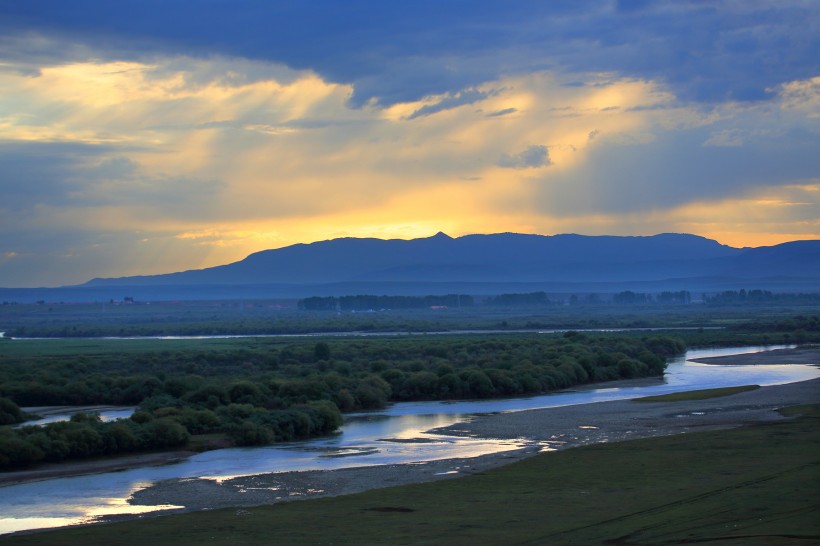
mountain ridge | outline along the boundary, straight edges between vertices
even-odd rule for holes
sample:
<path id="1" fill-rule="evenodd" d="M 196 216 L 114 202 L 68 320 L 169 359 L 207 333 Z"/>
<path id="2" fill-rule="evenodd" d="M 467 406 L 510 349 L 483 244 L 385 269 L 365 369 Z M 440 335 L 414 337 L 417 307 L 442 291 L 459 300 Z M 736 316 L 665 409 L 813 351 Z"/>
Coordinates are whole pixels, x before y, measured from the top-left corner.
<path id="1" fill-rule="evenodd" d="M 412 239 L 342 238 L 293 245 L 253 253 L 242 260 L 224 265 L 165 274 L 92 279 L 79 287 L 134 286 L 292 284 L 296 285 L 346 283 L 437 282 L 455 283 L 488 282 L 494 283 L 573 282 L 657 282 L 665 279 L 710 278 L 764 279 L 772 277 L 809 279 L 820 278 L 820 240 L 797 241 L 765 247 L 735 248 L 698 235 L 669 233 L 646 236 L 592 236 L 573 234 L 544 235 L 508 233 L 466 235 L 454 238 L 442 232 L 430 237 Z"/>

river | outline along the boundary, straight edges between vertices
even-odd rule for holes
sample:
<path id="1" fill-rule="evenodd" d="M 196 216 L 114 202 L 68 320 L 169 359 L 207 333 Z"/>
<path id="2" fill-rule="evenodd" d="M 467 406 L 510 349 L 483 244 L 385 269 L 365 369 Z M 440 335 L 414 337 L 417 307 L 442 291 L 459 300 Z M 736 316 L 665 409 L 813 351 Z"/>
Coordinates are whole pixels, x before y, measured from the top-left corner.
<path id="1" fill-rule="evenodd" d="M 247 334 L 213 334 L 191 335 L 105 336 L 71 337 L 17 337 L 5 336 L 6 332 L 0 331 L 0 338 L 21 341 L 52 340 L 131 340 L 135 341 L 148 340 L 164 340 L 168 341 L 191 340 L 235 339 L 286 339 L 291 338 L 384 337 L 424 336 L 474 335 L 497 334 L 514 334 L 518 333 L 535 334 L 558 334 L 570 332 L 591 333 L 674 331 L 709 330 L 721 330 L 725 327 L 644 327 L 560 329 L 473 329 L 451 330 L 413 331 L 408 330 L 400 331 L 339 331 L 296 333 L 268 334 L 251 333 Z"/>
<path id="2" fill-rule="evenodd" d="M 685 356 L 671 360 L 662 381 L 577 390 L 525 398 L 446 402 L 412 402 L 395 404 L 382 411 L 347 415 L 340 432 L 328 438 L 266 447 L 222 449 L 198 454 L 176 464 L 77 477 L 52 479 L 0 488 L 0 534 L 24 530 L 62 526 L 92 521 L 98 516 L 149 512 L 174 508 L 170 506 L 130 506 L 127 501 L 131 494 L 161 480 L 175 478 L 210 478 L 219 480 L 237 476 L 296 470 L 335 469 L 349 467 L 418 462 L 458 457 L 468 457 L 516 449 L 528 445 L 526 441 L 504 441 L 436 435 L 425 431 L 468 419 L 479 413 L 513 411 L 589 403 L 700 389 L 755 384 L 765 386 L 820 378 L 820 368 L 806 365 L 724 366 L 700 364 L 690 361 L 697 358 L 757 352 L 779 346 L 697 350 L 689 350 Z"/>

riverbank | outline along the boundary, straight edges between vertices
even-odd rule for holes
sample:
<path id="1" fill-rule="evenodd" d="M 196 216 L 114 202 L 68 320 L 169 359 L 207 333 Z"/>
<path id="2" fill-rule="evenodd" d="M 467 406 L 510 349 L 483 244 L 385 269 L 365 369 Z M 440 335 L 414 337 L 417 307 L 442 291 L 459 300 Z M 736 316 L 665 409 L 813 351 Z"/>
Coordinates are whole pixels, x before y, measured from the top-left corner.
<path id="1" fill-rule="evenodd" d="M 102 544 L 177 546 L 184 544 L 439 544 L 458 545 L 491 544 L 718 544 L 814 544 L 820 530 L 816 516 L 816 450 L 819 443 L 816 406 L 807 407 L 804 417 L 763 425 L 605 444 L 538 455 L 463 479 L 454 479 L 370 490 L 358 494 L 300 502 L 196 511 L 164 517 L 146 517 L 109 525 L 84 525 L 48 532 L 0 537 L 0 544 L 39 546 Z"/>
<path id="2" fill-rule="evenodd" d="M 229 507 L 244 507 L 285 502 L 290 500 L 343 495 L 402 484 L 427 482 L 483 472 L 546 450 L 561 450 L 583 445 L 678 434 L 699 430 L 720 429 L 774 421 L 785 418 L 777 412 L 779 408 L 820 402 L 820 379 L 797 383 L 766 387 L 722 398 L 683 402 L 644 402 L 626 400 L 480 416 L 469 422 L 456 424 L 436 431 L 452 435 L 476 436 L 510 440 L 525 438 L 531 442 L 530 447 L 508 452 L 467 459 L 450 459 L 414 464 L 374 466 L 328 471 L 303 471 L 245 476 L 221 481 L 201 479 L 183 479 L 167 480 L 136 492 L 128 502 L 138 505 L 172 505 L 184 507 L 176 511 L 191 511 Z"/>
<path id="3" fill-rule="evenodd" d="M 820 347 L 804 347 L 800 348 L 789 348 L 766 351 L 755 353 L 731 355 L 724 356 L 693 359 L 692 362 L 721 365 L 762 365 L 785 364 L 795 364 L 820 365 Z"/>
<path id="4" fill-rule="evenodd" d="M 0 473 L 0 487 L 51 479 L 122 471 L 127 469 L 174 464 L 196 453 L 189 451 L 173 451 L 169 452 L 144 453 L 61 463 L 49 463 L 41 465 L 34 469 L 6 472 Z"/>
<path id="5" fill-rule="evenodd" d="M 627 400 L 478 416 L 468 423 L 459 423 L 441 430 L 445 434 L 515 440 L 526 439 L 529 447 L 512 451 L 473 458 L 449 459 L 423 463 L 372 466 L 329 471 L 302 471 L 239 477 L 220 481 L 200 479 L 175 479 L 163 481 L 135 493 L 129 503 L 141 505 L 171 505 L 184 507 L 175 511 L 193 511 L 223 507 L 271 504 L 313 497 L 342 495 L 397 485 L 432 481 L 479 473 L 527 457 L 544 450 L 559 450 L 587 444 L 677 434 L 698 430 L 735 427 L 741 425 L 783 419 L 776 410 L 781 407 L 820 402 L 820 380 L 763 388 L 722 398 L 689 402 L 645 403 Z M 70 475 L 79 475 L 174 462 L 174 457 L 185 458 L 186 452 L 138 455 L 108 460 L 89 461 L 28 471 L 25 481 Z M 765 362 L 756 355 L 737 355 L 733 363 L 744 364 L 754 357 L 758 363 L 782 363 L 787 353 L 780 351 L 765 352 Z M 815 349 L 796 353 L 788 348 L 790 358 L 802 358 L 804 363 L 820 363 L 820 353 Z M 22 479 L 21 473 L 5 473 L 2 477 L 6 480 Z M 139 516 L 116 516 L 110 519 L 130 518 Z M 614 388 L 619 386 L 608 382 L 605 387 Z M 623 387 L 631 382 L 617 382 Z"/>
<path id="6" fill-rule="evenodd" d="M 810 381 L 766 387 L 721 398 L 681 402 L 645 402 L 625 400 L 478 416 L 470 421 L 435 430 L 443 434 L 514 440 L 526 439 L 530 447 L 513 451 L 467 459 L 450 459 L 414 464 L 374 466 L 339 470 L 290 472 L 239 477 L 222 481 L 199 479 L 167 480 L 135 493 L 129 501 L 133 504 L 182 506 L 184 511 L 278 503 L 296 499 L 342 495 L 400 484 L 425 482 L 479 473 L 546 450 L 560 450 L 590 444 L 680 434 L 699 430 L 722 429 L 783 419 L 779 408 L 820 402 L 820 379 Z M 820 351 L 788 349 L 750 355 L 736 355 L 731 363 L 747 363 L 752 355 L 758 363 L 783 363 L 784 358 L 797 359 L 806 364 L 820 363 Z"/>

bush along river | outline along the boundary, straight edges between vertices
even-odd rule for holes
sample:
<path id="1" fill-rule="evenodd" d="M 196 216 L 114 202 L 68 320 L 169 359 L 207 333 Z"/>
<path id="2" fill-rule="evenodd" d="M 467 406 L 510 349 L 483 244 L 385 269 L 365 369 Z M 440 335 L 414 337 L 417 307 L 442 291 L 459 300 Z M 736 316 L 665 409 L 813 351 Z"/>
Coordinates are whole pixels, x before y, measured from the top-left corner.
<path id="1" fill-rule="evenodd" d="M 472 457 L 515 450 L 532 445 L 528 440 L 498 440 L 435 434 L 427 431 L 467 420 L 480 413 L 519 411 L 626 399 L 684 391 L 755 384 L 765 386 L 809 380 L 820 377 L 820 367 L 804 365 L 716 365 L 691 362 L 701 358 L 758 352 L 780 346 L 690 350 L 684 356 L 671 360 L 662 380 L 642 380 L 526 398 L 465 401 L 397 403 L 381 411 L 347 415 L 340 432 L 330 437 L 302 442 L 263 447 L 223 449 L 201 453 L 174 464 L 67 478 L 58 478 L 0 487 L 0 534 L 92 522 L 98 517 L 170 510 L 178 507 L 169 505 L 135 506 L 127 503 L 131 495 L 162 480 L 203 478 L 221 481 L 232 477 L 301 470 L 324 470 Z"/>

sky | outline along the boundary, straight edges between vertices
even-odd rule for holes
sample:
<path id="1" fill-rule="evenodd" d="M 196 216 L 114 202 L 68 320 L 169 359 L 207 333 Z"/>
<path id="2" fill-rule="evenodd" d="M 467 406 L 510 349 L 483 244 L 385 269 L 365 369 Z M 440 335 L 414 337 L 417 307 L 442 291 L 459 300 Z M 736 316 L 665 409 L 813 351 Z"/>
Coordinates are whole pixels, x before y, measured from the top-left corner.
<path id="1" fill-rule="evenodd" d="M 67 286 L 95 278 L 172 272 L 231 263 L 256 251 L 340 237 L 416 238 L 434 235 L 512 232 L 541 234 L 640 235 L 674 232 L 698 234 L 737 248 L 820 238 L 820 6 L 816 0 L 541 1 L 537 0 L 278 1 L 270 0 L 0 0 L 0 287 Z"/>

